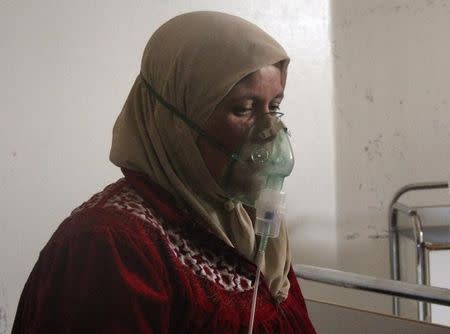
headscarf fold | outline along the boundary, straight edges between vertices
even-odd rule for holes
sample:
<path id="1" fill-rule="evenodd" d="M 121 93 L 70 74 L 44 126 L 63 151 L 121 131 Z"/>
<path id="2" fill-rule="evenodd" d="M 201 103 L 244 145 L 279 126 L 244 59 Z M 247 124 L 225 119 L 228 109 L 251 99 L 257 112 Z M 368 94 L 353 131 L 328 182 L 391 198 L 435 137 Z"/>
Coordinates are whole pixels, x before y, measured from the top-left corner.
<path id="1" fill-rule="evenodd" d="M 229 245 L 235 248 L 249 260 L 255 262 L 256 246 L 254 224 L 242 203 L 232 203 L 211 175 L 196 144 L 198 134 L 185 122 L 161 104 L 148 89 L 147 83 L 167 102 L 202 128 L 216 107 L 237 82 L 249 74 L 271 64 L 281 63 L 282 83 L 284 87 L 289 58 L 281 46 L 271 37 L 255 25 L 238 17 L 218 12 L 194 12 L 178 16 L 165 23 L 154 33 L 146 46 L 142 60 L 140 74 L 136 79 L 124 106 L 114 126 L 110 159 L 115 165 L 144 173 L 152 180 L 170 192 L 180 206 L 187 207 L 196 212 L 201 223 Z M 286 227 L 283 221 L 279 237 L 269 241 L 262 263 L 262 272 L 272 294 L 279 301 L 285 300 L 289 290 L 288 274 L 291 262 Z"/>

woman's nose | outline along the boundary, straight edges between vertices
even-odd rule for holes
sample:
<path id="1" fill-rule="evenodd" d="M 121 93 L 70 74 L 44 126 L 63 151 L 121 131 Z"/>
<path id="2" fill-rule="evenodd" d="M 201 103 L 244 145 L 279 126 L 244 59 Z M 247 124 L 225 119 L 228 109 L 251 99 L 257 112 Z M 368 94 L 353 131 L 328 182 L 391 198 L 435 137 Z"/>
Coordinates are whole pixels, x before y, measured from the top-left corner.
<path id="1" fill-rule="evenodd" d="M 276 123 L 278 120 L 275 114 L 274 113 L 269 111 L 260 116 L 255 125 L 257 129 L 257 134 L 258 140 L 266 142 L 268 141 L 272 141 L 275 137 L 277 133 L 277 130 Z"/>

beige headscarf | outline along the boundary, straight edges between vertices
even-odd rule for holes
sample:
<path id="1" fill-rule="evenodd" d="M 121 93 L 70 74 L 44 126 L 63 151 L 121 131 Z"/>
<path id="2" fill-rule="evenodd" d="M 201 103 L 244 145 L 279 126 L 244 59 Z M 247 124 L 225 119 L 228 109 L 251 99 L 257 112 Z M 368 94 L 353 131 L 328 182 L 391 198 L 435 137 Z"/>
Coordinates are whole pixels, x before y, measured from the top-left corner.
<path id="1" fill-rule="evenodd" d="M 252 220 L 241 203 L 233 203 L 226 199 L 224 192 L 209 173 L 196 144 L 198 134 L 189 127 L 185 122 L 161 105 L 149 91 L 146 82 L 169 103 L 199 125 L 203 126 L 218 104 L 238 81 L 247 75 L 265 66 L 282 62 L 282 77 L 284 86 L 289 58 L 281 46 L 267 34 L 255 25 L 235 16 L 222 13 L 205 11 L 180 15 L 168 21 L 155 32 L 146 46 L 142 60 L 141 71 L 114 126 L 110 159 L 116 165 L 144 173 L 171 193 L 181 205 L 189 207 L 200 216 L 199 223 L 204 224 L 215 234 L 255 263 L 256 246 Z M 287 276 L 291 262 L 286 227 L 283 222 L 279 238 L 270 240 L 262 263 L 262 272 L 273 296 L 279 301 L 286 299 L 289 289 Z"/>

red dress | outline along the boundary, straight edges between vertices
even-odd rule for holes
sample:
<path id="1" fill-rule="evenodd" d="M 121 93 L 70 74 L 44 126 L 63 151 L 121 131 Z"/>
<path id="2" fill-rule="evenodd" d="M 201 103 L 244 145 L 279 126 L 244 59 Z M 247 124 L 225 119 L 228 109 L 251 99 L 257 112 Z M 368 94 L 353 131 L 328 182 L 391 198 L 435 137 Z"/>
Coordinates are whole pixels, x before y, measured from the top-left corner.
<path id="1" fill-rule="evenodd" d="M 252 286 L 256 267 L 236 251 L 204 228 L 194 223 L 193 216 L 176 209 L 167 193 L 138 174 L 124 170 L 126 177 L 109 186 L 75 210 L 60 226 L 42 251 L 22 292 L 12 332 L 16 333 L 247 333 L 252 293 Z M 253 333 L 314 333 L 296 277 L 291 269 L 289 276 L 291 284 L 288 298 L 280 304 L 273 299 L 262 278 L 259 290 Z"/>

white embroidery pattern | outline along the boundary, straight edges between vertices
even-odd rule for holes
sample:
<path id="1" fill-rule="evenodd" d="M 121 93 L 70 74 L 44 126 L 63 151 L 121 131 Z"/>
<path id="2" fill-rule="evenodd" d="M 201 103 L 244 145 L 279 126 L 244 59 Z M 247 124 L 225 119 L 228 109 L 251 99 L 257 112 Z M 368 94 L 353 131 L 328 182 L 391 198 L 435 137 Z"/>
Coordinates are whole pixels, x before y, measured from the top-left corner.
<path id="1" fill-rule="evenodd" d="M 114 188 L 114 186 L 120 182 L 123 182 L 123 179 L 121 179 L 115 183 L 109 185 L 102 191 L 94 195 L 87 201 L 82 204 L 71 212 L 71 216 L 83 210 L 91 208 L 96 206 L 102 199 L 107 197 L 111 192 Z"/>
<path id="2" fill-rule="evenodd" d="M 118 192 L 110 197 L 111 187 L 107 187 L 104 191 L 95 195 L 87 202 L 78 208 L 74 210 L 72 214 L 87 208 L 95 207 L 102 199 L 107 198 L 102 207 L 107 208 L 113 208 L 120 211 L 129 213 L 158 230 L 167 241 L 170 248 L 182 264 L 187 267 L 198 276 L 203 277 L 229 291 L 235 291 L 242 292 L 252 289 L 252 282 L 249 278 L 237 273 L 237 264 L 231 264 L 225 260 L 223 256 L 218 256 L 207 251 L 198 248 L 188 240 L 184 239 L 176 229 L 165 227 L 160 223 L 161 218 L 156 218 L 156 215 L 150 208 L 146 207 L 143 198 L 132 188 L 126 185 Z"/>
<path id="3" fill-rule="evenodd" d="M 148 223 L 159 231 L 163 235 L 167 234 L 156 217 L 155 213 L 147 207 L 145 206 L 143 198 L 138 194 L 135 190 L 128 186 L 123 186 L 121 190 L 117 193 L 113 195 L 108 198 L 103 207 L 111 207 L 120 211 L 125 211 L 130 214 Z"/>

